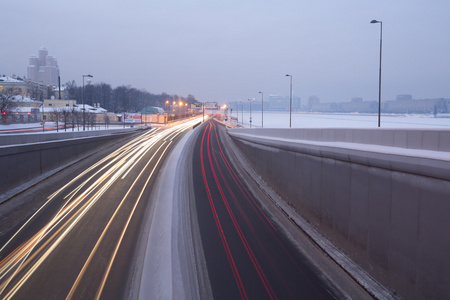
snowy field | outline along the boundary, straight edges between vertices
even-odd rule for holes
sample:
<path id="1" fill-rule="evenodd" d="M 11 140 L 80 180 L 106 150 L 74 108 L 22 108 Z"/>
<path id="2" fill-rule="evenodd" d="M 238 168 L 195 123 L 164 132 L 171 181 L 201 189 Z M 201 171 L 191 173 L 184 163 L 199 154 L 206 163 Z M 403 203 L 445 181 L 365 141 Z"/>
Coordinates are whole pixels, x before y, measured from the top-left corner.
<path id="1" fill-rule="evenodd" d="M 371 115 L 365 114 L 327 114 L 305 113 L 292 113 L 292 128 L 376 128 L 378 125 L 378 114 Z M 450 117 L 439 117 L 435 118 L 431 113 L 427 115 L 381 115 L 381 128 L 431 128 L 450 129 Z M 289 112 L 264 112 L 264 128 L 289 128 Z M 232 117 L 238 117 L 239 125 L 244 119 L 244 127 L 249 127 L 250 112 L 239 111 L 237 115 L 234 111 Z M 252 111 L 252 127 L 261 127 L 261 111 Z"/>

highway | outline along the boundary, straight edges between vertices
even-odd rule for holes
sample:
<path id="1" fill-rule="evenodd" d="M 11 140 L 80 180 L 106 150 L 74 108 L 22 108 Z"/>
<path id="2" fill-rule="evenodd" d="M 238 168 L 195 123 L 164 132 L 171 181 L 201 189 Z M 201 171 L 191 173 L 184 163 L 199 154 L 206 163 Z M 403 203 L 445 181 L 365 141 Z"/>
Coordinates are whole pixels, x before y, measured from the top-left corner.
<path id="1" fill-rule="evenodd" d="M 327 275 L 303 253 L 311 242 L 304 238 L 293 238 L 300 230 L 287 221 L 285 216 L 276 216 L 277 207 L 263 204 L 262 199 L 267 198 L 264 193 L 259 192 L 246 177 L 245 171 L 239 170 L 233 162 L 232 156 L 227 149 L 230 141 L 226 139 L 225 127 L 217 122 L 210 120 L 200 127 L 201 131 L 197 137 L 193 154 L 193 179 L 195 195 L 195 204 L 203 250 L 212 292 L 215 299 L 344 299 L 346 294 L 361 299 L 369 297 L 357 287 L 354 287 L 351 279 L 345 279 L 346 275 L 339 270 L 329 271 Z M 343 287 L 337 287 L 329 277 L 333 272 L 338 279 L 347 280 L 352 287 L 345 292 Z M 284 219 L 284 223 L 279 221 Z"/>
<path id="2" fill-rule="evenodd" d="M 309 240 L 275 205 L 238 162 L 225 127 L 211 118 L 185 137 L 186 143 L 177 143 L 200 119 L 163 129 L 153 129 L 96 154 L 64 170 L 0 205 L 0 299 L 136 299 L 147 299 L 154 296 L 169 295 L 176 298 L 256 299 L 370 299 L 366 292 Z M 163 224 L 153 220 L 164 220 Z"/>
<path id="3" fill-rule="evenodd" d="M 136 250 L 139 246 L 141 228 L 145 215 L 152 203 L 152 188 L 166 157 L 179 138 L 199 120 L 196 120 L 164 129 L 152 129 L 132 140 L 105 156 L 100 158 L 78 172 L 68 171 L 52 178 L 30 191 L 23 193 L 2 206 L 0 227 L 0 299 L 120 299 L 127 298 L 133 277 Z M 10 207 L 14 203 L 23 203 L 23 206 Z M 28 217 L 18 219 L 24 215 Z"/>

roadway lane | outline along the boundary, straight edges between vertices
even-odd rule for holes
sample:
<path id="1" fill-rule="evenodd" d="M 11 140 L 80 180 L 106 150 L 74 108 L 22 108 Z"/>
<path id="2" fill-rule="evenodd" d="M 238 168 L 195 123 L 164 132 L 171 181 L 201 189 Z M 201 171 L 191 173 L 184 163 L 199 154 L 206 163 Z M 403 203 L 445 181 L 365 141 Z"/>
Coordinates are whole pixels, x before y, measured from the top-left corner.
<path id="1" fill-rule="evenodd" d="M 215 299 L 339 299 L 344 297 L 316 268 L 298 249 L 283 229 L 261 205 L 257 198 L 230 162 L 223 142 L 224 126 L 211 120 L 202 126 L 196 142 L 193 157 L 193 174 L 196 210 L 206 264 L 212 291 Z"/>
<path id="2" fill-rule="evenodd" d="M 46 202 L 32 215 L 19 223 L 11 230 L 1 227 L 0 272 L 0 299 L 27 299 L 31 298 L 48 299 L 122 299 L 128 297 L 130 283 L 133 277 L 136 249 L 140 240 L 141 226 L 152 203 L 152 188 L 165 159 L 178 139 L 188 130 L 192 128 L 193 123 L 178 125 L 165 130 L 153 129 L 134 139 L 107 156 L 95 163 L 73 178 L 61 182 L 60 186 L 41 193 L 47 198 Z"/>

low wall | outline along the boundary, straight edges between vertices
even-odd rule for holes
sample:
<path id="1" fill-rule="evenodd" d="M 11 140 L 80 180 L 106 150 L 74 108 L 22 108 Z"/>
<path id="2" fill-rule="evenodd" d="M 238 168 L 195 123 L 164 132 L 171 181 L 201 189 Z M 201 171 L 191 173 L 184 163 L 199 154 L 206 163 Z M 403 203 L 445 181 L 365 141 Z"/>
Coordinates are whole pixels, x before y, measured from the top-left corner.
<path id="1" fill-rule="evenodd" d="M 105 131 L 102 136 L 87 137 L 37 143 L 19 145 L 5 146 L 0 146 L 0 183 L 0 194 L 4 193 L 16 187 L 29 181 L 34 178 L 54 169 L 84 156 L 89 153 L 136 132 L 135 130 L 125 130 L 125 131 L 113 133 Z"/>
<path id="2" fill-rule="evenodd" d="M 229 129 L 229 134 L 261 177 L 287 202 L 327 238 L 382 284 L 407 299 L 450 299 L 450 238 L 446 230 L 450 227 L 450 131 L 435 130 L 339 129 Z"/>
<path id="3" fill-rule="evenodd" d="M 115 129 L 95 130 L 79 131 L 75 131 L 67 130 L 69 131 L 50 132 L 40 133 L 42 132 L 30 133 L 8 134 L 0 134 L 0 146 L 11 145 L 16 145 L 25 144 L 36 143 L 69 139 L 76 138 L 89 137 L 109 135 L 120 134 L 138 131 L 145 127 L 139 128 L 121 128 Z"/>

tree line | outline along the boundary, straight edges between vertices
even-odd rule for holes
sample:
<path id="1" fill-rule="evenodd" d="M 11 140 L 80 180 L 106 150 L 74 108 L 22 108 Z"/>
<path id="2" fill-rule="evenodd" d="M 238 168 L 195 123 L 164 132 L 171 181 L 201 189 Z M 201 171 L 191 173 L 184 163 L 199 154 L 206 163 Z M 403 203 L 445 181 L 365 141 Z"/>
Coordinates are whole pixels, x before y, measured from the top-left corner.
<path id="1" fill-rule="evenodd" d="M 55 122 L 57 133 L 59 130 L 59 126 L 62 124 L 65 132 L 69 126 L 74 131 L 77 127 L 79 132 L 81 126 L 88 130 L 90 126 L 92 130 L 97 125 L 97 121 L 99 121 L 95 113 L 89 112 L 85 112 L 84 117 L 84 123 L 83 120 L 83 112 L 78 110 L 73 107 L 71 108 L 64 107 L 62 108 L 54 108 L 50 113 L 50 121 Z M 106 129 L 111 122 L 106 112 L 103 116 L 102 122 Z"/>
<path id="2" fill-rule="evenodd" d="M 139 112 L 145 107 L 154 106 L 164 108 L 167 100 L 170 104 L 173 101 L 182 101 L 189 104 L 197 102 L 193 95 L 189 95 L 185 98 L 177 95 L 169 95 L 165 93 L 159 94 L 153 94 L 143 89 L 139 89 L 129 86 L 122 85 L 114 88 L 109 84 L 101 82 L 102 83 L 90 84 L 85 84 L 84 89 L 84 103 L 88 105 L 94 106 L 98 105 L 103 108 L 111 112 L 119 113 L 124 112 Z M 83 100 L 83 86 L 77 86 L 76 81 L 66 82 L 66 88 L 67 96 L 70 99 L 77 100 L 77 104 L 81 104 Z M 56 89 L 55 94 L 59 93 Z"/>

